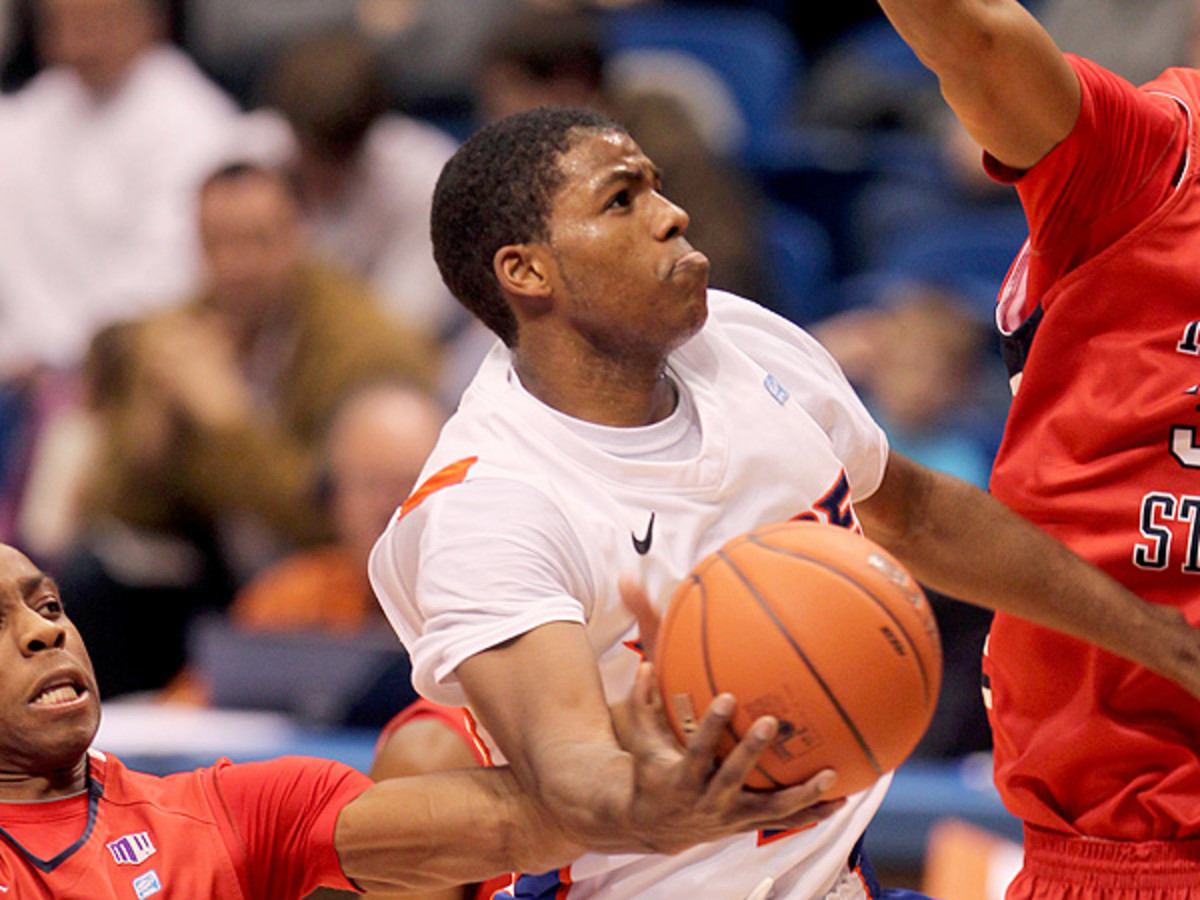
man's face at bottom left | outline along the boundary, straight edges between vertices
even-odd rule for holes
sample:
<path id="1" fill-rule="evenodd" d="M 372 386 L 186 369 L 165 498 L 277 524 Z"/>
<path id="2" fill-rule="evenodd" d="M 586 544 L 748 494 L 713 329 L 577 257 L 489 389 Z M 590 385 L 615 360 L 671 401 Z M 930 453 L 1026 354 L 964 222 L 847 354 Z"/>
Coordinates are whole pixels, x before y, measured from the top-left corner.
<path id="1" fill-rule="evenodd" d="M 66 615 L 54 581 L 16 549 L 0 543 L 0 786 L 14 775 L 50 776 L 79 764 L 98 729 L 100 714 L 99 695 L 92 666 L 81 636 Z"/>

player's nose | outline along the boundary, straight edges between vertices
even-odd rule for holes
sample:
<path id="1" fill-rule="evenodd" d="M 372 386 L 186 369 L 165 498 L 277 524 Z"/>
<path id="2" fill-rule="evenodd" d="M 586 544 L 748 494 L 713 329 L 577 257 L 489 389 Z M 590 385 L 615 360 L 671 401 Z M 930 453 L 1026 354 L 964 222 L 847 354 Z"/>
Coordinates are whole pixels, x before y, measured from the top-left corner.
<path id="1" fill-rule="evenodd" d="M 685 234 L 690 224 L 690 217 L 684 209 L 661 194 L 655 194 L 656 198 L 660 204 L 655 222 L 655 237 L 662 242 Z"/>

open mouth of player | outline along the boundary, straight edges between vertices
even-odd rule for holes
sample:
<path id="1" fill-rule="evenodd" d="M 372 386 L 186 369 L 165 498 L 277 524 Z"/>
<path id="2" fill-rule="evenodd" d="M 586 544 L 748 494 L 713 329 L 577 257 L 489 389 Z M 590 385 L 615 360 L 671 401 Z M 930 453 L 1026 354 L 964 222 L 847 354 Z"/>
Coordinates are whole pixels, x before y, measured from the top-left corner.
<path id="1" fill-rule="evenodd" d="M 56 679 L 40 688 L 34 696 L 28 701 L 31 706 L 54 709 L 68 707 L 83 701 L 87 698 L 88 689 L 82 682 L 71 678 Z"/>

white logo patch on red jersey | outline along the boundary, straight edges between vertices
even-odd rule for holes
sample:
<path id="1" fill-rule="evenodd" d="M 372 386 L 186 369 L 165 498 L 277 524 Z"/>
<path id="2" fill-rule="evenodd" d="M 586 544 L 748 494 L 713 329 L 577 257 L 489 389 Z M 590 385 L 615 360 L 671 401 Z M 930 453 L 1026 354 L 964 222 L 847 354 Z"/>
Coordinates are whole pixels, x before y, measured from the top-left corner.
<path id="1" fill-rule="evenodd" d="M 157 852 L 147 832 L 127 834 L 105 845 L 118 865 L 139 865 Z"/>

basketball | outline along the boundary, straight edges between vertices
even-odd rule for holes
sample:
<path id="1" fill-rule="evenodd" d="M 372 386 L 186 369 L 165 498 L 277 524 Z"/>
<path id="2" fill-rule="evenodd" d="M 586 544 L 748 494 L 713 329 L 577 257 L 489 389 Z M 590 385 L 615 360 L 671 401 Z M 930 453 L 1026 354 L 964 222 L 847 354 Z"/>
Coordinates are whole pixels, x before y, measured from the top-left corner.
<path id="1" fill-rule="evenodd" d="M 717 750 L 723 758 L 759 717 L 770 714 L 779 720 L 779 733 L 746 783 L 752 788 L 771 789 L 797 784 L 829 766 L 838 776 L 825 798 L 844 796 L 864 789 L 905 760 L 928 727 L 938 696 L 942 670 L 940 642 L 932 610 L 919 585 L 891 555 L 863 536 L 843 528 L 812 522 L 788 522 L 765 526 L 735 538 L 701 561 L 673 594 L 659 633 L 654 663 L 668 718 L 681 741 L 717 694 L 728 691 L 738 699 L 737 710 Z"/>

